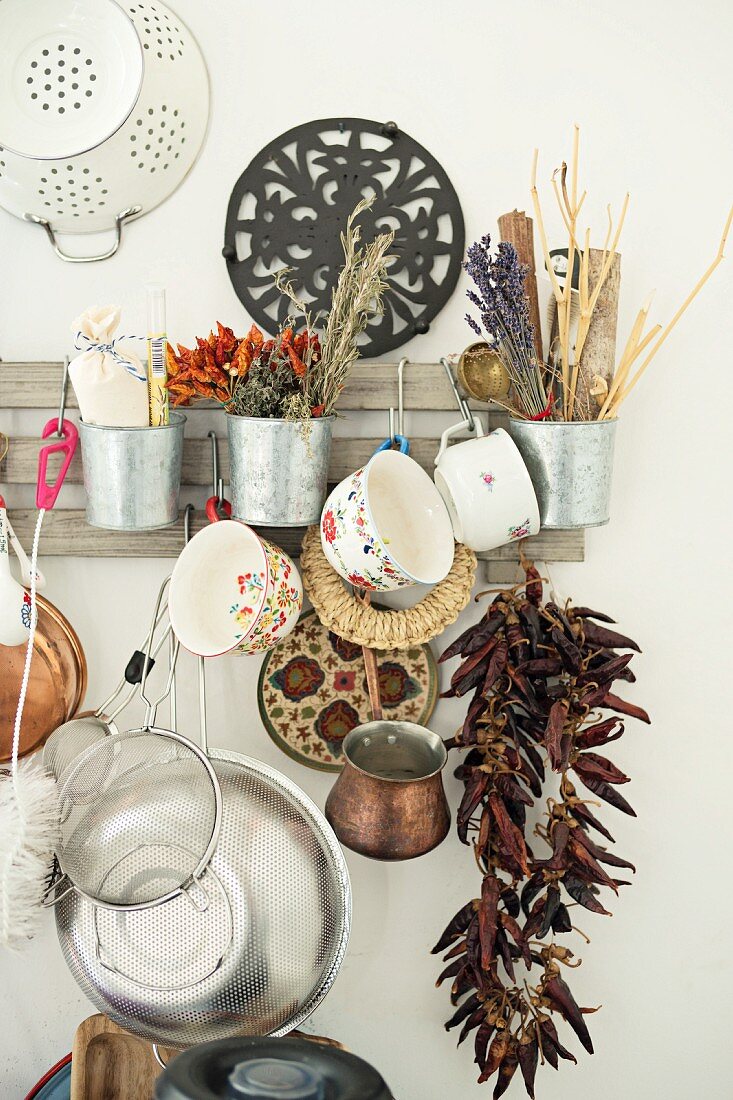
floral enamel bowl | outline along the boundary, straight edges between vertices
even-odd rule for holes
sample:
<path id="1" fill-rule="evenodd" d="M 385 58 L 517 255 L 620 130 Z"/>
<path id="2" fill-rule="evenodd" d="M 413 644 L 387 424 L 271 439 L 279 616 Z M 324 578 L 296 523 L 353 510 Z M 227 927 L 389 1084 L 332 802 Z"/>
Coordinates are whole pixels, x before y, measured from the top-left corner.
<path id="1" fill-rule="evenodd" d="M 413 459 L 399 451 L 381 450 L 374 454 L 365 466 L 340 483 L 328 498 L 321 517 L 321 540 L 326 558 L 343 579 L 360 588 L 379 591 L 393 590 L 418 583 L 434 584 L 444 579 L 453 565 L 454 539 L 449 513 L 431 478 Z"/>
<path id="2" fill-rule="evenodd" d="M 203 657 L 217 656 L 235 650 L 248 654 L 260 653 L 272 648 L 295 628 L 302 605 L 303 590 L 300 576 L 290 557 L 276 546 L 260 537 L 249 527 L 237 520 L 226 520 L 212 524 L 198 532 L 182 551 L 173 570 L 169 592 L 169 615 L 174 632 L 186 649 Z"/>

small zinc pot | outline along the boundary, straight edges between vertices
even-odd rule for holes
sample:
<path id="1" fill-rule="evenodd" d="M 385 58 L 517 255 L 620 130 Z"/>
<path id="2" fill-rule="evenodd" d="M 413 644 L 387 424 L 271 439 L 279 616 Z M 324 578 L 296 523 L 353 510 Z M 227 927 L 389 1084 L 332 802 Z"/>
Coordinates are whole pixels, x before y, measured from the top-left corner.
<path id="1" fill-rule="evenodd" d="M 343 741 L 344 768 L 328 796 L 325 809 L 326 816 L 340 842 L 347 847 L 367 857 L 384 861 L 397 861 L 411 859 L 429 852 L 445 839 L 450 825 L 450 815 L 441 775 L 448 754 L 440 737 L 426 728 L 411 722 L 378 720 L 361 725 L 352 730 Z"/>
<path id="2" fill-rule="evenodd" d="M 617 420 L 577 422 L 526 421 L 509 419 L 508 430 L 523 458 L 534 486 L 540 507 L 540 520 L 543 528 L 568 529 L 602 526 L 609 522 L 614 449 Z"/>
<path id="3" fill-rule="evenodd" d="M 334 416 L 292 421 L 288 420 L 246 417 L 227 414 L 230 467 L 230 485 L 233 517 L 248 524 L 272 526 L 308 526 L 318 523 L 326 494 Z"/>
<path id="4" fill-rule="evenodd" d="M 185 418 L 182 413 L 170 411 L 170 424 L 157 427 L 111 427 L 79 423 L 84 482 L 87 499 L 86 512 L 87 521 L 91 526 L 116 530 L 145 530 L 165 527 L 175 523 L 178 518 Z"/>

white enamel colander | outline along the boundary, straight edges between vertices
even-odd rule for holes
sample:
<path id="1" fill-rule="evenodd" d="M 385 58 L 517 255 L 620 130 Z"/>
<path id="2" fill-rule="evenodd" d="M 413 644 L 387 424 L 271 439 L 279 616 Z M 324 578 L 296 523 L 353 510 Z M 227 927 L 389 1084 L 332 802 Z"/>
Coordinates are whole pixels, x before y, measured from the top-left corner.
<path id="1" fill-rule="evenodd" d="M 204 59 L 191 33 L 167 6 L 154 0 L 0 0 L 0 207 L 45 229 L 58 256 L 76 263 L 111 257 L 119 246 L 123 222 L 153 209 L 179 185 L 194 163 L 205 137 L 209 110 L 209 85 Z M 56 235 L 93 233 L 113 230 L 114 243 L 100 255 L 69 255 L 60 246 Z"/>

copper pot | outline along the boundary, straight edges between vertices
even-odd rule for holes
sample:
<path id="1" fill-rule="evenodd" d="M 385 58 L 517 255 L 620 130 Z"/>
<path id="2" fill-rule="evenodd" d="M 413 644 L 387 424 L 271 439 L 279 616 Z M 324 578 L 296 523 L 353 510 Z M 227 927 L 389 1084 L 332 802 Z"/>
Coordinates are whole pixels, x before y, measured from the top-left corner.
<path id="1" fill-rule="evenodd" d="M 54 605 L 39 595 L 37 599 L 38 618 L 28 690 L 21 731 L 19 756 L 24 756 L 41 748 L 54 730 L 76 714 L 83 701 L 87 680 L 86 658 L 78 637 L 68 620 Z M 13 728 L 26 654 L 26 644 L 12 647 L 0 647 L 0 763 L 11 760 Z"/>
<path id="2" fill-rule="evenodd" d="M 344 768 L 328 797 L 325 810 L 327 818 L 342 844 L 367 857 L 387 861 L 410 859 L 425 854 L 441 843 L 449 830 L 450 816 L 441 774 L 447 758 L 447 752 L 440 737 L 426 728 L 410 722 L 378 720 L 358 726 L 343 741 Z"/>

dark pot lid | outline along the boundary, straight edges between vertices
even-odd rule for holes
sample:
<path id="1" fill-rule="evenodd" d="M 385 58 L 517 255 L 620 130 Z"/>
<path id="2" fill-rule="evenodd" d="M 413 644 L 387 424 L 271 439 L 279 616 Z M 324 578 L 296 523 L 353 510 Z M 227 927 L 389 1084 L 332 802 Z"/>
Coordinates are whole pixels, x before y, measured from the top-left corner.
<path id="1" fill-rule="evenodd" d="M 350 1053 L 305 1039 L 254 1037 L 216 1041 L 194 1047 L 175 1058 L 158 1079 L 155 1092 L 156 1100 L 394 1100 L 382 1077 L 366 1062 Z"/>

